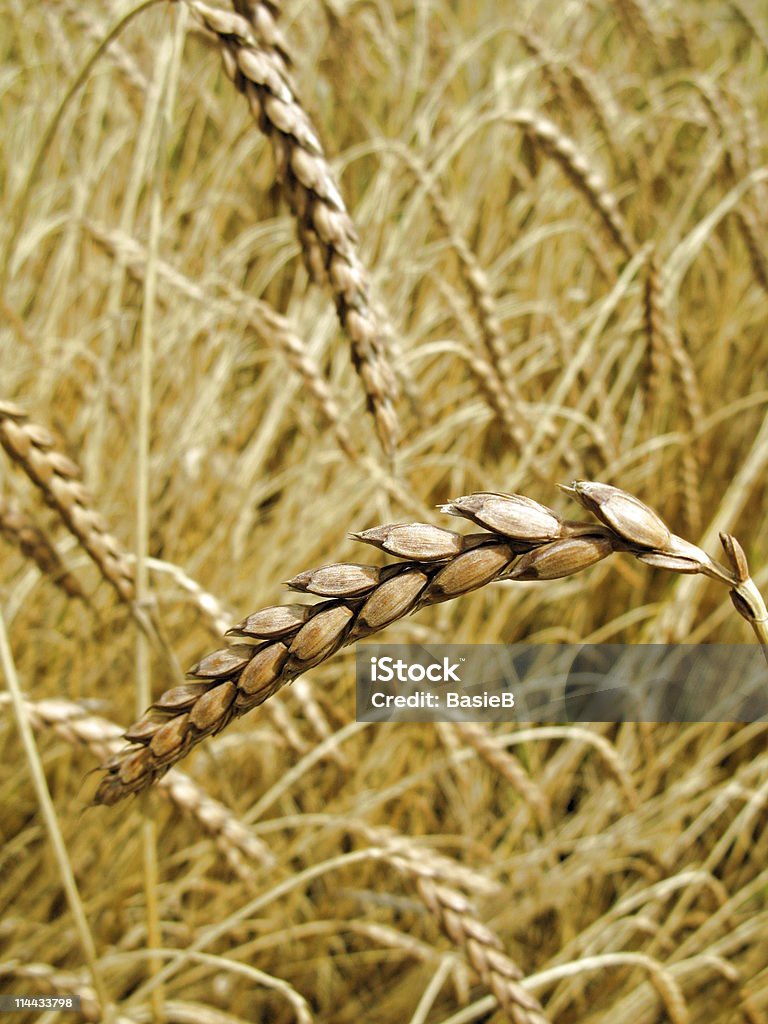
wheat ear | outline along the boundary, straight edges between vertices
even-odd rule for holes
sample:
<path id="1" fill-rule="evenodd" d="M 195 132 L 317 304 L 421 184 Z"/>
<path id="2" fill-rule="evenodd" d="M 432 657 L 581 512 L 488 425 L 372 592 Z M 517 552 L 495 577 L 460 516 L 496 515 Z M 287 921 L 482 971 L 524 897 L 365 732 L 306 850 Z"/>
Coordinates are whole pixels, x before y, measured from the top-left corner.
<path id="1" fill-rule="evenodd" d="M 356 231 L 313 125 L 297 98 L 286 74 L 285 60 L 274 47 L 261 45 L 248 20 L 239 14 L 212 8 L 197 0 L 186 0 L 198 19 L 219 43 L 226 73 L 246 99 L 262 131 L 270 139 L 277 165 L 279 181 L 297 222 L 310 274 L 316 280 L 326 276 L 334 295 L 340 321 L 350 340 L 353 362 L 363 384 L 382 444 L 390 454 L 396 446 L 399 428 L 395 405 L 398 391 L 396 379 L 387 357 L 385 333 L 373 306 L 368 273 L 360 256 Z"/>
<path id="2" fill-rule="evenodd" d="M 91 497 L 81 481 L 79 467 L 55 448 L 54 438 L 46 428 L 34 423 L 20 407 L 8 402 L 0 402 L 0 443 L 11 459 L 19 465 L 30 479 L 41 491 L 47 503 L 56 510 L 67 527 L 98 567 L 103 577 L 114 587 L 121 599 L 130 602 L 134 594 L 133 570 L 129 561 L 114 538 L 108 533 L 103 519 L 92 507 Z"/>
<path id="3" fill-rule="evenodd" d="M 600 217 L 607 231 L 626 257 L 632 257 L 637 247 L 622 216 L 615 198 L 609 190 L 602 176 L 592 168 L 587 158 L 577 147 L 575 143 L 550 120 L 534 112 L 521 110 L 504 116 L 503 120 L 522 128 L 544 152 L 558 163 L 566 175 L 582 193 Z"/>
<path id="4" fill-rule="evenodd" d="M 85 595 L 77 578 L 66 569 L 55 547 L 35 521 L 15 503 L 7 500 L 0 494 L 0 534 L 12 544 L 18 547 L 26 557 L 34 562 L 43 574 L 70 597 L 85 600 Z"/>
<path id="5" fill-rule="evenodd" d="M 486 879 L 406 837 L 385 829 L 357 825 L 368 841 L 377 844 L 383 849 L 384 859 L 415 884 L 419 897 L 452 942 L 464 951 L 468 960 L 486 987 L 490 989 L 508 1018 L 516 1024 L 547 1024 L 548 1019 L 537 999 L 521 985 L 523 972 L 506 953 L 498 936 L 478 919 L 475 909 L 465 892 L 488 894 L 496 890 Z"/>
<path id="6" fill-rule="evenodd" d="M 309 669 L 327 660 L 344 646 L 371 635 L 423 607 L 453 599 L 498 580 L 550 580 L 575 574 L 618 551 L 631 553 L 646 564 L 680 573 L 700 573 L 727 585 L 737 610 L 752 626 L 768 657 L 768 611 L 750 576 L 743 550 L 729 534 L 721 537 L 731 568 L 718 565 L 701 549 L 672 533 L 653 509 L 621 489 L 599 482 L 579 481 L 565 489 L 600 522 L 565 521 L 552 510 L 522 495 L 470 494 L 441 507 L 443 511 L 475 523 L 486 532 L 463 535 L 427 524 L 394 524 L 374 528 L 353 536 L 402 560 L 382 567 L 347 563 L 326 566 L 300 573 L 287 584 L 294 590 L 326 599 L 318 603 L 269 607 L 250 616 L 228 631 L 233 643 L 206 656 L 188 671 L 188 681 L 165 692 L 125 734 L 129 744 L 106 763 L 95 802 L 110 805 L 149 786 L 202 740 L 261 703 Z"/>

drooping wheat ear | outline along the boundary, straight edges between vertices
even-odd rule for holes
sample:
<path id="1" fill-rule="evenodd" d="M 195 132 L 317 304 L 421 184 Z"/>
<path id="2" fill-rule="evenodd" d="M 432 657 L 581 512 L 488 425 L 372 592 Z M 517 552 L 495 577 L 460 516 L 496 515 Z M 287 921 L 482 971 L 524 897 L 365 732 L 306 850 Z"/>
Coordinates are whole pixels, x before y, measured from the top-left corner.
<path id="1" fill-rule="evenodd" d="M 614 164 L 621 165 L 622 155 L 615 137 L 615 126 L 619 123 L 620 115 L 618 106 L 604 84 L 588 67 L 576 60 L 566 60 L 564 67 L 570 81 L 572 94 L 591 112 L 594 121 L 605 142 Z"/>
<path id="2" fill-rule="evenodd" d="M 649 383 L 649 394 L 657 394 L 663 377 L 666 358 L 671 358 L 674 371 L 674 377 L 679 384 L 684 398 L 682 405 L 688 429 L 691 435 L 703 418 L 703 407 L 694 368 L 689 355 L 665 307 L 661 273 L 655 253 L 651 253 L 648 261 L 645 288 L 645 319 L 650 353 L 651 371 Z M 700 496 L 701 472 L 700 445 L 690 436 L 681 448 L 682 489 L 687 523 L 693 533 L 697 533 L 701 525 L 701 509 Z"/>
<path id="3" fill-rule="evenodd" d="M 0 534 L 20 549 L 25 556 L 35 562 L 41 572 L 70 597 L 86 600 L 84 592 L 77 578 L 66 569 L 57 550 L 37 523 L 17 505 L 0 495 Z"/>
<path id="4" fill-rule="evenodd" d="M 497 303 L 487 276 L 474 253 L 457 228 L 445 197 L 438 183 L 420 158 L 405 145 L 394 143 L 393 147 L 424 190 L 438 223 L 446 235 L 458 259 L 460 272 L 480 326 L 480 333 L 488 359 L 473 358 L 471 364 L 500 422 L 515 445 L 520 451 L 525 447 L 527 436 L 521 411 L 522 400 L 509 367 L 508 350 L 503 336 Z"/>
<path id="5" fill-rule="evenodd" d="M 253 874 L 248 862 L 268 867 L 274 864 L 274 857 L 266 844 L 261 840 L 223 804 L 209 795 L 191 778 L 177 769 L 173 769 L 159 781 L 160 791 L 185 815 L 194 819 L 215 842 L 239 878 L 250 878 Z M 37 701 L 26 701 L 25 705 L 33 728 L 37 730 L 52 729 L 68 743 L 77 746 L 87 746 L 101 760 L 114 754 L 122 745 L 122 730 L 116 723 L 88 712 L 82 705 L 63 699 L 48 699 Z M 0 707 L 9 701 L 8 695 L 0 694 Z"/>
<path id="6" fill-rule="evenodd" d="M 503 119 L 523 129 L 543 151 L 558 163 L 567 176 L 582 193 L 599 216 L 611 237 L 627 257 L 632 257 L 637 247 L 621 214 L 616 199 L 608 189 L 602 176 L 592 168 L 587 158 L 568 137 L 550 120 L 535 112 L 522 110 L 504 115 Z"/>
<path id="7" fill-rule="evenodd" d="M 478 918 L 477 913 L 466 893 L 494 893 L 497 887 L 481 876 L 417 843 L 412 839 L 382 828 L 358 826 L 357 830 L 363 832 L 367 840 L 382 847 L 385 860 L 401 874 L 414 882 L 420 898 L 450 940 L 462 949 L 482 982 L 493 994 L 508 1017 L 515 1024 L 547 1024 L 548 1020 L 538 1000 L 520 984 L 524 976 L 520 968 L 506 953 L 498 936 Z"/>
<path id="8" fill-rule="evenodd" d="M 451 600 L 498 580 L 551 580 L 575 574 L 618 551 L 629 552 L 648 565 L 680 573 L 700 573 L 728 586 L 737 611 L 749 622 L 768 655 L 768 611 L 749 574 L 744 553 L 732 536 L 722 538 L 732 568 L 717 565 L 703 550 L 672 533 L 656 513 L 637 498 L 611 485 L 579 480 L 566 490 L 600 522 L 566 521 L 550 509 L 524 496 L 482 493 L 465 496 L 441 507 L 444 512 L 472 521 L 486 532 L 463 535 L 427 524 L 392 524 L 371 529 L 353 536 L 402 560 L 382 567 L 345 563 L 308 570 L 288 581 L 291 589 L 324 598 L 319 603 L 273 606 L 253 614 L 231 629 L 232 645 L 209 654 L 188 671 L 188 681 L 165 692 L 125 734 L 129 744 L 108 761 L 94 800 L 110 805 L 149 786 L 198 743 L 263 702 L 307 670 L 327 660 L 341 648 L 374 633 L 425 606 Z"/>
<path id="9" fill-rule="evenodd" d="M 603 85 L 585 65 L 572 57 L 553 52 L 542 39 L 529 28 L 516 29 L 516 34 L 527 53 L 540 63 L 542 73 L 559 105 L 565 109 L 573 106 L 569 99 L 576 99 L 590 110 L 600 132 L 604 139 L 614 161 L 618 162 L 619 153 L 615 143 L 613 127 L 618 117 L 616 106 Z"/>
<path id="10" fill-rule="evenodd" d="M 460 892 L 430 878 L 416 877 L 416 885 L 422 900 L 438 920 L 443 930 L 455 944 L 465 949 L 468 959 L 483 983 L 489 988 L 508 1017 L 516 1024 L 547 1024 L 548 1020 L 538 1000 L 520 984 L 523 975 L 519 967 L 509 958 L 496 934 L 478 920 L 470 900 Z"/>
<path id="11" fill-rule="evenodd" d="M 81 481 L 79 467 L 55 448 L 54 438 L 46 428 L 32 422 L 24 411 L 15 404 L 0 401 L 0 443 L 11 459 L 15 461 L 41 491 L 47 503 L 56 510 L 69 530 L 79 541 L 99 569 L 103 577 L 114 587 L 121 599 L 131 601 L 134 594 L 133 570 L 129 561 L 116 540 L 108 533 L 104 520 L 92 507 L 91 497 Z"/>
<path id="12" fill-rule="evenodd" d="M 247 19 L 238 14 L 209 7 L 198 0 L 186 0 L 198 19 L 217 38 L 227 74 L 245 97 L 262 131 L 270 139 L 277 166 L 278 179 L 297 222 L 310 276 L 319 281 L 326 277 L 334 294 L 339 318 L 351 342 L 353 364 L 362 380 L 382 444 L 389 453 L 393 452 L 400 432 L 395 405 L 398 391 L 396 378 L 387 358 L 386 337 L 372 303 L 369 276 L 360 256 L 356 232 L 313 125 L 296 96 L 286 75 L 285 60 L 274 47 L 261 45 Z"/>
<path id="13" fill-rule="evenodd" d="M 558 102 L 560 106 L 565 106 L 566 87 L 563 75 L 562 62 L 558 60 L 544 40 L 528 26 L 515 29 L 515 34 L 526 53 L 538 63 L 541 69 L 543 79 L 549 88 L 553 99 Z"/>
<path id="14" fill-rule="evenodd" d="M 449 727 L 485 761 L 507 781 L 533 810 L 543 830 L 549 825 L 551 814 L 549 801 L 542 790 L 525 770 L 517 757 L 494 742 L 486 727 L 478 723 L 462 722 L 454 722 Z"/>

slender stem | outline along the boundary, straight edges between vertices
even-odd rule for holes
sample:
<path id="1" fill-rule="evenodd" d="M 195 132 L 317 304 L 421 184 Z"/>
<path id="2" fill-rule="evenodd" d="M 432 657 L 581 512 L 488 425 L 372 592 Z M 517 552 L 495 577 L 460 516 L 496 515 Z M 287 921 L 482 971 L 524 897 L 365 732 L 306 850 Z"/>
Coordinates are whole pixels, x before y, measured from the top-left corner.
<path id="1" fill-rule="evenodd" d="M 91 974 L 92 983 L 101 1007 L 103 1018 L 110 1024 L 114 1019 L 114 1013 L 100 972 L 95 944 L 78 889 L 67 850 L 47 783 L 29 719 L 27 708 L 21 691 L 3 615 L 0 611 L 0 665 L 5 676 L 18 729 L 21 738 L 40 809 L 58 867 L 62 885 L 73 917 L 83 953 Z"/>
<path id="2" fill-rule="evenodd" d="M 162 220 L 162 187 L 165 162 L 164 153 L 178 79 L 186 25 L 186 8 L 180 7 L 174 35 L 162 48 L 157 63 L 156 111 L 146 112 L 150 122 L 155 128 L 154 170 L 151 185 L 149 231 L 141 324 L 138 427 L 135 594 L 138 608 L 149 595 L 149 577 L 148 572 L 150 503 L 149 498 L 152 397 L 152 372 L 154 352 L 154 316 L 156 300 L 157 262 Z M 142 825 L 142 839 L 148 946 L 150 951 L 161 948 L 162 934 L 158 898 L 159 874 L 157 846 L 157 826 L 150 808 L 145 808 Z M 152 702 L 150 653 L 146 634 L 140 630 L 136 637 L 136 693 L 138 714 Z M 151 994 L 154 1022 L 161 1024 L 165 1017 L 163 986 L 158 986 Z M 157 975 L 162 965 L 159 957 L 152 957 L 149 962 L 150 975 Z"/>
<path id="3" fill-rule="evenodd" d="M 748 620 L 754 631 L 768 663 L 768 611 L 764 600 L 753 579 L 751 577 L 734 588 L 748 606 L 751 613 Z"/>

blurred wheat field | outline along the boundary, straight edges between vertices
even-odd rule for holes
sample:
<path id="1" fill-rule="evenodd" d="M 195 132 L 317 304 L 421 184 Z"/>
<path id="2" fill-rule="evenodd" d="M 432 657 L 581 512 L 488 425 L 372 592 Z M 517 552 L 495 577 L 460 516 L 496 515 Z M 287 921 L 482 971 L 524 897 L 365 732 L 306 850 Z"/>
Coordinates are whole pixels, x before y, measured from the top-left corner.
<path id="1" fill-rule="evenodd" d="M 353 649 L 344 650 L 200 748 L 148 795 L 114 808 L 90 808 L 95 769 L 143 707 L 216 643 L 223 625 L 288 598 L 281 583 L 311 566 L 365 557 L 348 533 L 413 518 L 445 525 L 433 506 L 472 491 L 519 491 L 572 514 L 554 485 L 579 477 L 609 481 L 651 503 L 677 532 L 715 555 L 718 530 L 738 535 L 760 586 L 768 584 L 765 468 L 768 464 L 768 17 L 755 0 L 597 0 L 593 3 L 372 3 L 338 0 L 270 5 L 293 61 L 291 76 L 333 168 L 352 218 L 400 387 L 400 440 L 393 460 L 384 453 L 327 286 L 311 283 L 270 145 L 222 67 L 219 43 L 185 3 L 103 4 L 63 1 L 31 7 L 1 0 L 0 401 L 16 402 L 80 468 L 97 509 L 124 550 L 138 553 L 139 609 L 119 599 L 22 472 L 0 452 L 0 610 L 93 950 L 87 954 L 7 695 L 1 694 L 0 993 L 81 992 L 85 1020 L 456 1024 L 486 1020 L 564 1024 L 765 1024 L 768 1020 L 768 759 L 765 726 L 643 724 L 556 726 L 363 725 L 355 722 Z M 658 572 L 617 556 L 577 576 L 545 583 L 498 583 L 391 625 L 383 642 L 748 642 L 748 628 L 711 581 Z M 506 1000 L 504 985 L 539 1000 L 546 1014 Z M 53 574 L 68 570 L 70 585 L 58 588 L 29 555 L 34 548 Z M 159 644 L 140 638 L 144 611 L 158 623 Z M 74 1019 L 66 1014 L 24 1012 L 12 1021 Z"/>

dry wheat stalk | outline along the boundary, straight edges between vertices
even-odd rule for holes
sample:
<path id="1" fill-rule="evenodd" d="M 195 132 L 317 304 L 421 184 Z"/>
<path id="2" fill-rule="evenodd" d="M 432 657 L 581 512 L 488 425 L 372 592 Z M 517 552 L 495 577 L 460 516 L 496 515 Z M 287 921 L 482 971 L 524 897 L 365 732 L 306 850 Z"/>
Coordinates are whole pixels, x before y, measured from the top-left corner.
<path id="1" fill-rule="evenodd" d="M 699 446 L 691 436 L 703 418 L 703 407 L 694 367 L 683 342 L 665 307 L 661 272 L 655 254 L 651 253 L 647 267 L 644 313 L 651 358 L 650 393 L 656 395 L 664 373 L 664 356 L 671 356 L 675 376 L 680 386 L 684 400 L 682 404 L 689 433 L 688 442 L 681 446 L 682 489 L 687 523 L 692 533 L 698 533 L 701 523 L 701 458 Z"/>
<path id="2" fill-rule="evenodd" d="M 404 508 L 415 510 L 416 505 L 412 497 L 393 475 L 370 458 L 362 457 L 343 422 L 337 401 L 297 329 L 290 319 L 274 310 L 270 305 L 247 294 L 223 278 L 213 277 L 210 281 L 224 296 L 211 295 L 206 289 L 183 274 L 174 266 L 162 260 L 156 260 L 155 267 L 158 277 L 183 295 L 208 308 L 214 300 L 225 314 L 239 319 L 244 310 L 247 324 L 266 345 L 277 345 L 303 382 L 307 393 L 313 397 L 320 411 L 335 435 L 340 448 L 351 462 L 363 465 L 367 472 L 379 481 L 390 496 Z M 121 261 L 133 277 L 143 283 L 147 257 L 145 248 L 135 239 L 121 232 L 86 221 L 85 227 L 96 242 Z"/>
<path id="3" fill-rule="evenodd" d="M 672 533 L 658 515 L 636 497 L 607 484 L 579 480 L 565 490 L 598 519 L 600 523 L 564 520 L 554 511 L 524 496 L 481 493 L 461 497 L 441 508 L 444 512 L 470 520 L 486 532 L 463 535 L 427 524 L 391 524 L 367 530 L 353 536 L 402 560 L 382 567 L 347 563 L 324 566 L 301 573 L 288 582 L 291 589 L 324 598 L 319 603 L 272 606 L 250 616 L 228 631 L 233 643 L 208 655 L 189 670 L 188 681 L 165 692 L 125 734 L 130 744 L 107 761 L 95 800 L 110 805 L 149 786 L 198 743 L 263 702 L 302 673 L 328 659 L 342 647 L 373 634 L 425 606 L 456 598 L 499 580 L 551 580 L 574 574 L 619 551 L 630 553 L 648 565 L 680 573 L 700 573 L 728 586 L 736 609 L 751 624 L 768 657 L 768 611 L 749 574 L 746 558 L 738 542 L 727 534 L 721 537 L 731 567 L 718 566 L 703 550 Z"/>
<path id="4" fill-rule="evenodd" d="M 27 558 L 35 562 L 42 573 L 48 577 L 70 597 L 85 600 L 85 595 L 77 578 L 66 569 L 57 550 L 39 526 L 19 506 L 0 495 L 0 533 L 11 543 L 18 547 Z"/>
<path id="5" fill-rule="evenodd" d="M 368 273 L 360 256 L 357 235 L 313 125 L 295 95 L 286 74 L 285 61 L 273 46 L 261 46 L 248 20 L 238 14 L 213 8 L 197 0 L 186 0 L 198 19 L 218 39 L 226 73 L 245 97 L 258 124 L 273 146 L 279 181 L 299 226 L 310 275 L 317 280 L 326 275 L 334 294 L 340 320 L 351 342 L 353 363 L 362 380 L 383 446 L 389 452 L 395 450 L 399 429 L 395 406 L 397 382 L 387 358 L 385 333 L 374 310 Z"/>
<path id="6" fill-rule="evenodd" d="M 31 421 L 25 412 L 15 404 L 0 401 L 0 443 L 11 459 L 15 461 L 42 492 L 47 503 L 57 511 L 65 524 L 99 568 L 102 575 L 116 590 L 121 599 L 131 602 L 134 594 L 133 571 L 129 561 L 116 540 L 108 533 L 104 520 L 92 507 L 91 497 L 81 481 L 79 467 L 55 448 L 54 438 L 47 429 Z"/>
<path id="7" fill-rule="evenodd" d="M 567 136 L 550 120 L 535 112 L 522 110 L 504 116 L 503 120 L 516 125 L 526 131 L 537 145 L 561 166 L 567 176 L 585 197 L 598 214 L 611 237 L 627 257 L 631 257 L 636 250 L 636 245 L 620 212 L 616 199 L 608 189 L 601 175 L 592 168 L 588 160 L 571 139 Z"/>
<path id="8" fill-rule="evenodd" d="M 251 861 L 267 867 L 274 865 L 274 857 L 266 844 L 261 840 L 224 805 L 209 795 L 193 780 L 183 772 L 173 769 L 160 780 L 161 792 L 177 806 L 182 813 L 195 819 L 215 841 L 239 877 L 249 878 L 253 875 L 246 862 Z M 88 712 L 86 708 L 72 701 L 57 698 L 25 702 L 31 725 L 38 730 L 51 728 L 69 744 L 87 746 L 100 760 L 113 755 L 121 746 L 122 730 L 116 723 Z M 0 694 L 0 706 L 9 702 L 8 695 Z"/>

